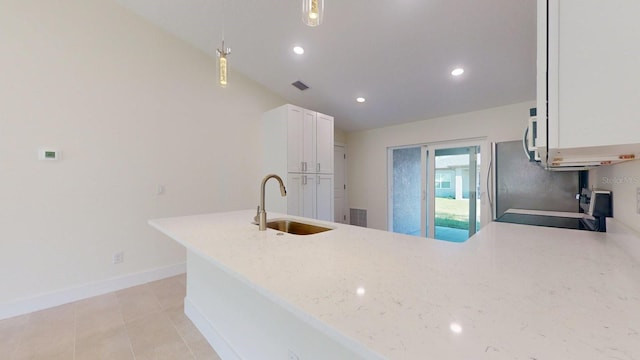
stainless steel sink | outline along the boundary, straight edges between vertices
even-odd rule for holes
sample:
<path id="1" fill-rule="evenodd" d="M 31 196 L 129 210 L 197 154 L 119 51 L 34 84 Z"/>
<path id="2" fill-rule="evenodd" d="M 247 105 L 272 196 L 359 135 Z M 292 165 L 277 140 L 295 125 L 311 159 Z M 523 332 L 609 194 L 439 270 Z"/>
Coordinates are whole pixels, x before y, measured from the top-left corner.
<path id="1" fill-rule="evenodd" d="M 327 231 L 332 230 L 331 228 L 299 222 L 292 220 L 281 219 L 267 222 L 267 228 L 273 229 L 281 232 L 285 232 L 290 234 L 301 235 L 308 235 L 315 234 Z"/>

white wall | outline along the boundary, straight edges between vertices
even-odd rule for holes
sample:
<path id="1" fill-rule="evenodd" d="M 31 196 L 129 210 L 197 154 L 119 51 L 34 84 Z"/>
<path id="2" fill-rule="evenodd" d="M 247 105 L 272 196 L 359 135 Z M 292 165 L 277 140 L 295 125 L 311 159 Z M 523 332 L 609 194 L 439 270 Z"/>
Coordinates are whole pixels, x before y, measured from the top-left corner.
<path id="1" fill-rule="evenodd" d="M 335 143 L 344 144 L 342 145 L 346 144 L 347 140 L 347 133 L 344 131 L 340 129 L 334 127 L 334 141 Z"/>
<path id="2" fill-rule="evenodd" d="M 145 22 L 110 0 L 74 1 L 0 0 L 0 189 L 0 305 L 75 286 L 184 262 L 185 250 L 151 228 L 146 221 L 152 218 L 255 207 L 257 203 L 259 182 L 261 176 L 259 122 L 263 111 L 281 105 L 284 101 L 235 72 L 231 86 L 222 90 L 215 85 L 215 60 Z M 62 161 L 38 162 L 36 152 L 41 145 L 55 147 L 63 152 Z M 111 257 L 115 251 L 125 251 L 125 263 L 113 266 Z M 165 185 L 165 195 L 156 195 L 158 184 Z"/>
<path id="3" fill-rule="evenodd" d="M 613 209 L 613 217 L 635 231 L 640 233 L 640 214 L 637 213 L 637 193 L 640 188 L 640 160 L 634 160 L 634 161 L 622 163 L 610 166 L 604 166 L 591 170 L 589 174 L 589 184 L 595 187 L 612 191 Z"/>
<path id="4" fill-rule="evenodd" d="M 529 108 L 535 107 L 535 102 L 532 101 L 474 112 L 420 121 L 411 123 L 348 134 L 349 158 L 348 174 L 349 204 L 351 208 L 367 209 L 368 227 L 387 230 L 387 151 L 388 147 L 484 137 L 490 142 L 508 141 L 521 139 L 528 120 Z"/>

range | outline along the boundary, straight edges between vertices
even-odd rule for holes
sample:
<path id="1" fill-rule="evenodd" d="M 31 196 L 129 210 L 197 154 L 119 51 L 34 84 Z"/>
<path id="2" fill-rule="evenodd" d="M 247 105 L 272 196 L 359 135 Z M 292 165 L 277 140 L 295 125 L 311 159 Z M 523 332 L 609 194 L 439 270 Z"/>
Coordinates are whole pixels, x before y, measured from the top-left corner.
<path id="1" fill-rule="evenodd" d="M 605 232 L 606 228 L 605 218 L 612 216 L 611 192 L 605 190 L 587 189 L 587 171 L 579 171 L 551 172 L 544 169 L 535 162 L 531 162 L 523 149 L 523 144 L 519 141 L 512 141 L 493 144 L 492 165 L 494 184 L 493 219 L 500 222 Z"/>

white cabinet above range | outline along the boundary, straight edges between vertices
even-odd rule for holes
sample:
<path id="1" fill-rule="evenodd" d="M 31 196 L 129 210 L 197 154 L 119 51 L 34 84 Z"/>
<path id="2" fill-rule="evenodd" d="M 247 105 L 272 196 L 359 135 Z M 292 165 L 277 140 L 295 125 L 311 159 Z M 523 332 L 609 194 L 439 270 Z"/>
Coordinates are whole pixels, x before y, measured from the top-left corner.
<path id="1" fill-rule="evenodd" d="M 640 108 L 637 104 L 640 97 L 640 49 L 631 38 L 640 33 L 640 21 L 636 18 L 640 11 L 640 1 L 627 0 L 611 2 L 588 0 L 538 0 L 538 18 L 537 139 L 536 143 L 543 161 L 549 167 L 604 165 L 637 158 L 640 153 Z"/>

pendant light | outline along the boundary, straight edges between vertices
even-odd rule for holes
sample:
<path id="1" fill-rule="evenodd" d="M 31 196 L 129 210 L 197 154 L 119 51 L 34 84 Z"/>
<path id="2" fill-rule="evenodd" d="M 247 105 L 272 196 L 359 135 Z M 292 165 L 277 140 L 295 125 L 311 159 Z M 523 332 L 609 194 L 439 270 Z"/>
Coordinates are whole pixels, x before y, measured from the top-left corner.
<path id="1" fill-rule="evenodd" d="M 219 85 L 224 88 L 228 83 L 228 61 L 227 57 L 231 52 L 231 48 L 225 48 L 224 40 L 222 40 L 222 45 L 221 49 L 216 49 L 217 57 L 217 74 Z"/>
<path id="2" fill-rule="evenodd" d="M 302 19 L 305 24 L 312 27 L 319 26 L 322 22 L 323 18 L 324 6 L 324 0 L 302 0 Z"/>

